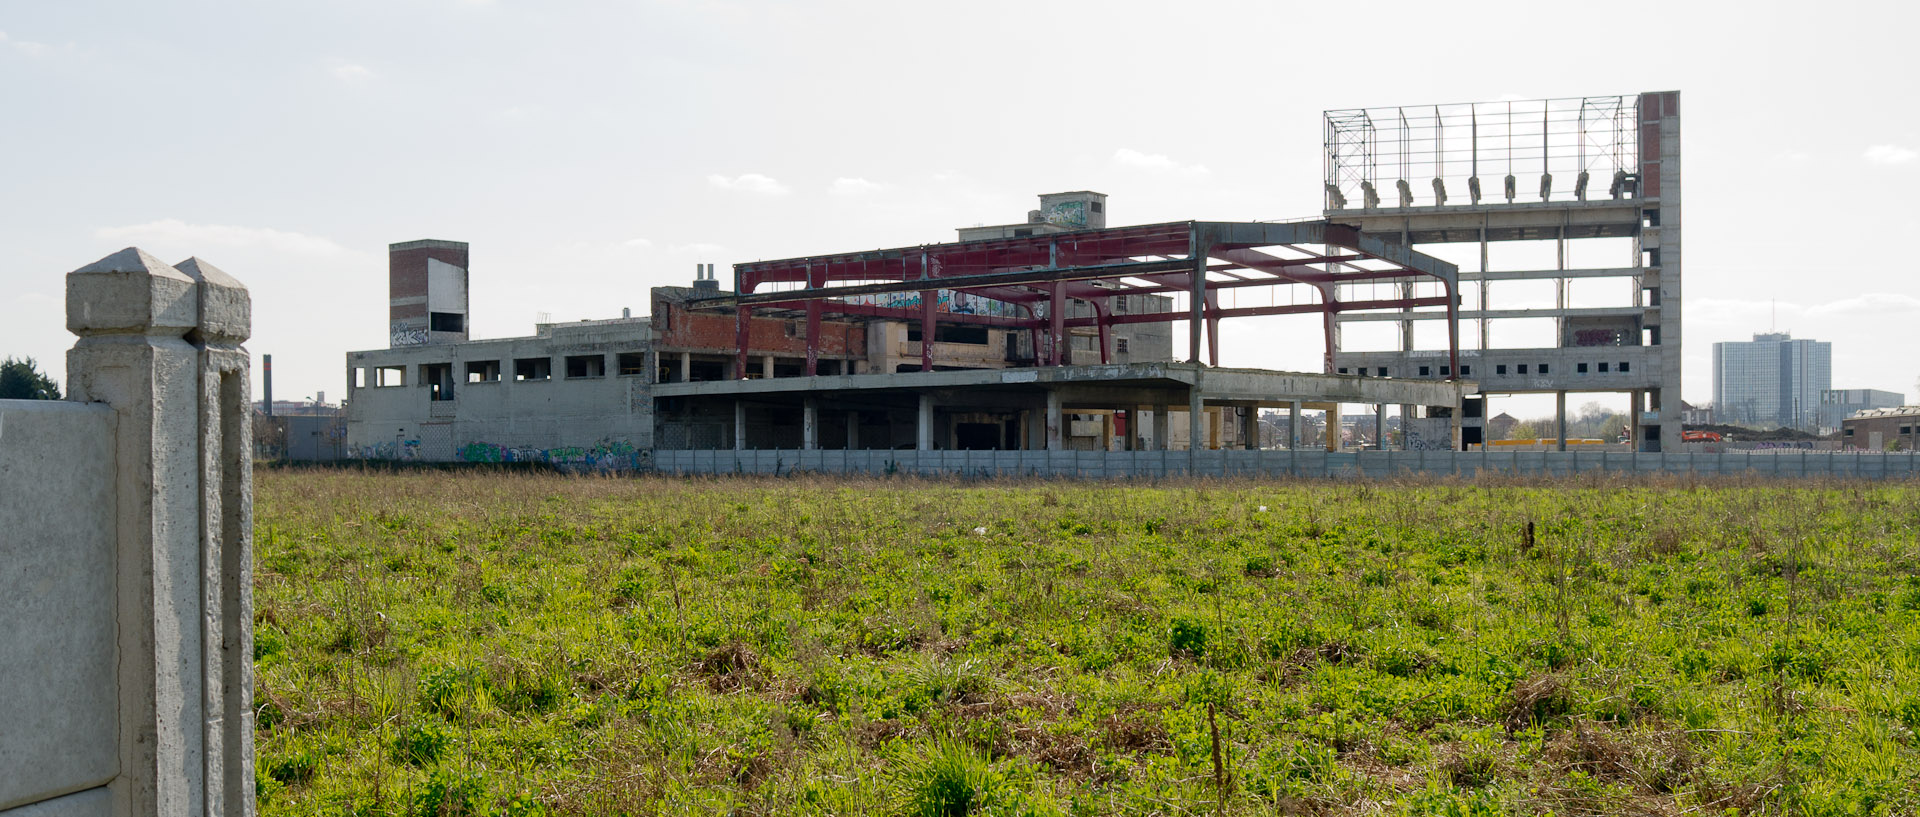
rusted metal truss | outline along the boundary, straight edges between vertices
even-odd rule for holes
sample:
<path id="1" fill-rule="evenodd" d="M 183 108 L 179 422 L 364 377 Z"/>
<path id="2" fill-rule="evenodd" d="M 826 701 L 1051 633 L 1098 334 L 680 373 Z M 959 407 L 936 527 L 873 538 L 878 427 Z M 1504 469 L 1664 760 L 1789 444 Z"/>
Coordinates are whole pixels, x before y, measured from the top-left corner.
<path id="1" fill-rule="evenodd" d="M 1051 366 L 1063 363 L 1069 327 L 1097 327 L 1102 362 L 1108 362 L 1111 325 L 1188 320 L 1190 362 L 1199 363 L 1204 341 L 1210 365 L 1219 365 L 1218 323 L 1228 317 L 1322 313 L 1326 338 L 1325 371 L 1332 373 L 1334 315 L 1344 311 L 1446 307 L 1452 372 L 1458 372 L 1458 279 L 1455 265 L 1327 221 L 1298 222 L 1178 222 L 932 245 L 736 264 L 735 293 L 689 302 L 689 309 L 735 309 L 737 316 L 737 372 L 745 374 L 750 321 L 754 310 L 803 310 L 807 323 L 807 375 L 817 374 L 817 339 L 823 315 L 852 315 L 921 322 L 922 371 L 934 370 L 934 329 L 938 323 L 996 326 L 1030 331 L 1037 362 Z M 1430 279 L 1443 285 L 1443 296 L 1342 301 L 1341 285 Z M 1314 302 L 1248 307 L 1222 307 L 1220 292 L 1248 287 L 1306 287 L 1318 295 Z M 938 310 L 936 292 L 960 293 L 1012 305 L 1014 314 L 975 314 Z M 1112 299 L 1129 295 L 1185 295 L 1185 309 L 1115 312 Z M 870 302 L 872 295 L 919 293 L 919 306 L 906 308 Z M 1068 316 L 1068 298 L 1090 304 L 1092 315 Z"/>

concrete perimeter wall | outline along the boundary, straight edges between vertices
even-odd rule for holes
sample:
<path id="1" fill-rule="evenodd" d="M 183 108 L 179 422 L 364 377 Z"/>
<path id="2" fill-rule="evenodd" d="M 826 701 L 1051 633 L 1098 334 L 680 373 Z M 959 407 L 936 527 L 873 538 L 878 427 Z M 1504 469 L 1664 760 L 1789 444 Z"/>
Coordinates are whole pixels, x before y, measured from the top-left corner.
<path id="1" fill-rule="evenodd" d="M 196 258 L 171 267 L 131 247 L 67 275 L 68 328 L 81 338 L 68 355 L 70 402 L 0 401 L 0 817 L 194 815 L 250 815 L 254 813 L 251 690 L 251 447 L 247 352 L 239 345 L 250 332 L 250 300 L 244 286 Z"/>
<path id="2" fill-rule="evenodd" d="M 719 451 L 654 451 L 653 468 L 663 473 L 696 474 L 748 473 L 773 474 L 804 472 L 885 475 L 1027 476 L 1083 478 L 1239 477 L 1382 478 L 1407 475 L 1489 475 L 1566 476 L 1580 473 L 1744 475 L 1814 478 L 1904 479 L 1920 477 L 1920 455 L 1806 451 L 1773 453 L 1655 454 L 1624 452 L 1488 452 L 1406 451 L 1332 453 L 1314 450 L 1118 451 L 942 451 L 725 450 Z"/>

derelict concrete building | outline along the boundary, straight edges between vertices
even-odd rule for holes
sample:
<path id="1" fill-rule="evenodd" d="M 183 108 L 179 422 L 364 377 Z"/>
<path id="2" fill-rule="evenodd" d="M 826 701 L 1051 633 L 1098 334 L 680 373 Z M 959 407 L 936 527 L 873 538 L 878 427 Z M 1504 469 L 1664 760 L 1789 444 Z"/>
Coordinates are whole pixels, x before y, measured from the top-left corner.
<path id="1" fill-rule="evenodd" d="M 1405 378 L 1465 377 L 1478 382 L 1483 394 L 1552 393 L 1558 397 L 1560 441 L 1564 451 L 1566 393 L 1614 391 L 1629 394 L 1639 447 L 1642 451 L 1680 451 L 1682 308 L 1680 94 L 1663 92 L 1603 97 L 1336 110 L 1325 112 L 1325 217 L 1410 249 L 1453 246 L 1459 256 L 1478 258 L 1459 273 L 1465 305 L 1456 318 L 1469 322 L 1473 344 L 1453 365 L 1430 343 L 1416 343 L 1416 323 L 1456 317 L 1439 309 L 1339 313 L 1329 331 L 1336 372 Z M 1340 328 L 1367 321 L 1392 321 L 1400 331 L 1391 351 L 1342 349 Z M 1411 279 L 1368 283 L 1398 289 L 1405 298 L 1432 283 Z M 1518 343 L 1496 339 L 1496 322 L 1526 336 Z"/>
<path id="2" fill-rule="evenodd" d="M 1456 377 L 1426 380 L 1220 369 L 1218 323 L 1227 318 L 1262 315 L 1308 314 L 1425 306 L 1455 307 L 1454 265 L 1332 223 L 1183 222 L 1105 227 L 1105 196 L 1082 191 L 1048 196 L 1024 225 L 975 229 L 973 240 L 735 265 L 730 291 L 707 266 L 692 287 L 655 287 L 648 316 L 540 326 L 532 337 L 477 340 L 403 330 L 398 312 L 390 348 L 349 353 L 348 447 L 358 456 L 445 461 L 522 460 L 645 467 L 649 451 L 699 449 L 1138 450 L 1256 446 L 1259 408 L 1289 408 L 1297 429 L 1300 410 L 1349 404 L 1425 406 L 1427 418 L 1407 422 L 1422 446 L 1453 448 L 1461 396 L 1472 387 Z M 1356 282 L 1410 278 L 1437 281 L 1441 293 L 1402 299 L 1342 298 Z M 1219 294 L 1250 286 L 1299 293 L 1260 307 L 1225 306 Z M 392 276 L 407 274 L 407 254 L 428 241 L 393 246 Z M 1187 327 L 1187 358 L 1173 361 L 1174 324 Z M 464 287 L 457 298 L 426 310 L 465 315 Z"/>

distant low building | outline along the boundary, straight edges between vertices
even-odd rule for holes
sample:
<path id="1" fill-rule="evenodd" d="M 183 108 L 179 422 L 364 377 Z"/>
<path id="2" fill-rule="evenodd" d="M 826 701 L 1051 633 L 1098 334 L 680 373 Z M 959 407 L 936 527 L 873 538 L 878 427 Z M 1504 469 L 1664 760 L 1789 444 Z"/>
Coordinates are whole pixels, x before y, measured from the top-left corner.
<path id="1" fill-rule="evenodd" d="M 1715 421 L 1714 405 L 1710 403 L 1699 407 L 1683 401 L 1682 420 L 1684 426 L 1700 426 L 1713 425 Z"/>
<path id="2" fill-rule="evenodd" d="M 1519 421 L 1511 415 L 1503 412 L 1488 420 L 1486 425 L 1489 439 L 1494 440 L 1500 440 L 1509 438 L 1513 430 L 1517 426 Z"/>
<path id="3" fill-rule="evenodd" d="M 1870 409 L 1857 412 L 1842 420 L 1841 439 L 1843 448 L 1873 451 L 1897 450 L 1906 451 L 1920 450 L 1920 406 L 1903 406 L 1895 408 Z"/>
<path id="4" fill-rule="evenodd" d="M 1857 412 L 1872 409 L 1897 408 L 1905 404 L 1905 394 L 1873 389 L 1830 389 L 1822 393 L 1819 417 L 1820 433 L 1828 434 L 1840 429 L 1843 420 Z"/>

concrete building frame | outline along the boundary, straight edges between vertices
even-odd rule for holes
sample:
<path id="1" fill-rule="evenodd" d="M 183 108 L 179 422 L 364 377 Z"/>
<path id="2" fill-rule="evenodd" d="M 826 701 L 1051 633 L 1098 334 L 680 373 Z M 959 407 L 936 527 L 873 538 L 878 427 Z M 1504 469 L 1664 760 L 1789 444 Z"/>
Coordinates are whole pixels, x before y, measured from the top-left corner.
<path id="1" fill-rule="evenodd" d="M 1398 351 L 1336 352 L 1336 371 L 1367 371 L 1399 377 L 1442 377 L 1464 365 L 1485 394 L 1554 393 L 1559 447 L 1565 451 L 1565 394 L 1611 390 L 1629 394 L 1636 446 L 1643 451 L 1678 451 L 1681 426 L 1681 189 L 1679 92 L 1656 92 L 1621 96 L 1326 111 L 1325 217 L 1408 249 L 1443 243 L 1477 244 L 1480 268 L 1459 273 L 1459 280 L 1475 289 L 1475 308 L 1445 314 L 1408 308 L 1396 313 L 1340 314 L 1336 322 L 1393 321 L 1400 325 Z M 1414 321 L 1442 319 L 1475 322 L 1478 346 L 1446 365 L 1414 344 Z M 1553 318 L 1558 342 L 1549 348 L 1493 348 L 1490 327 L 1493 321 Z M 1492 269 L 1489 245 L 1517 241 L 1554 242 L 1556 261 L 1552 269 Z M 1598 267 L 1570 268 L 1568 241 L 1588 238 L 1630 238 L 1632 258 Z M 1557 296 L 1552 308 L 1499 308 L 1489 294 L 1498 284 L 1552 281 Z M 1589 279 L 1629 279 L 1631 302 L 1615 306 L 1572 306 L 1570 283 Z M 1498 190 L 1482 190 L 1482 169 L 1505 172 Z M 1522 196 L 1518 174 L 1539 171 L 1536 202 L 1530 174 L 1527 194 Z M 1382 200 L 1380 188 L 1392 180 L 1393 198 Z"/>

